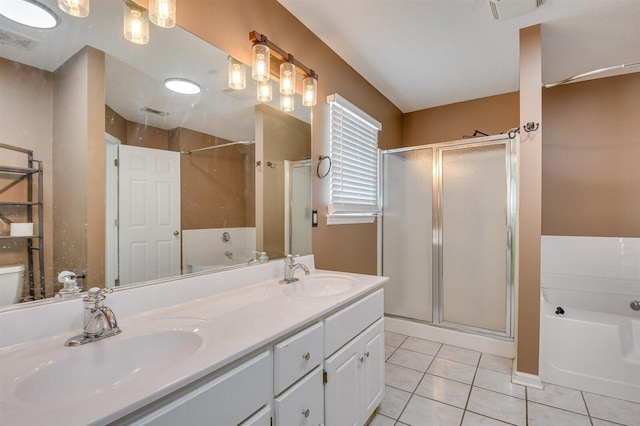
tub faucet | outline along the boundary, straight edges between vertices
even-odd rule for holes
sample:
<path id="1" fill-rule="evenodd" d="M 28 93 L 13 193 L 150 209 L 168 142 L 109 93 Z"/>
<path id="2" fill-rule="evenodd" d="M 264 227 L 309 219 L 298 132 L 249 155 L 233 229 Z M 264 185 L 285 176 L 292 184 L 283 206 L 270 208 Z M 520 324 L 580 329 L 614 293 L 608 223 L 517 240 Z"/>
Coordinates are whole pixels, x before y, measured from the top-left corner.
<path id="1" fill-rule="evenodd" d="M 116 317 L 112 310 L 108 307 L 104 306 L 105 294 L 114 291 L 110 289 L 102 289 L 95 287 L 89 290 L 87 295 L 82 299 L 84 303 L 84 326 L 83 334 L 70 338 L 65 342 L 65 346 L 77 346 L 89 343 L 121 333 Z"/>
<path id="2" fill-rule="evenodd" d="M 284 279 L 278 282 L 281 284 L 289 284 L 300 280 L 294 277 L 294 274 L 297 269 L 301 269 L 304 271 L 305 275 L 309 275 L 309 270 L 306 265 L 299 263 L 295 263 L 294 258 L 295 257 L 290 254 L 284 258 L 285 265 L 284 272 Z"/>

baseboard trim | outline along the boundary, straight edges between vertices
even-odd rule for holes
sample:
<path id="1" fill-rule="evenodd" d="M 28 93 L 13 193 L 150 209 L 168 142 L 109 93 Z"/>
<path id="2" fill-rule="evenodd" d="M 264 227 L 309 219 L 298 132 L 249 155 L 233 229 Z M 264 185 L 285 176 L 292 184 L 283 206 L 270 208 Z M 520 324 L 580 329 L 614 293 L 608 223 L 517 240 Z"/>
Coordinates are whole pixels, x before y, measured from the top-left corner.
<path id="1" fill-rule="evenodd" d="M 513 384 L 516 384 L 531 387 L 537 389 L 543 389 L 543 384 L 539 376 L 528 373 L 521 372 L 515 370 L 516 366 L 514 362 L 514 369 L 512 373 L 512 378 L 511 380 Z"/>

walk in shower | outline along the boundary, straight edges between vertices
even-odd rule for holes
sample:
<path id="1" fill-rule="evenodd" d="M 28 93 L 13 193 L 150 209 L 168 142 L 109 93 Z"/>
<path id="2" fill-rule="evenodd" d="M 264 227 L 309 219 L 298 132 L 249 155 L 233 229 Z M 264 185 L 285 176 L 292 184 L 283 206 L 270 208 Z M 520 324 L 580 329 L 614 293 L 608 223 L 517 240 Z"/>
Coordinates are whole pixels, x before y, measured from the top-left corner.
<path id="1" fill-rule="evenodd" d="M 382 224 L 382 274 L 391 278 L 385 289 L 385 311 L 387 315 L 508 340 L 513 338 L 514 318 L 514 241 L 516 198 L 516 140 L 505 135 L 383 151 L 381 164 L 383 217 Z"/>

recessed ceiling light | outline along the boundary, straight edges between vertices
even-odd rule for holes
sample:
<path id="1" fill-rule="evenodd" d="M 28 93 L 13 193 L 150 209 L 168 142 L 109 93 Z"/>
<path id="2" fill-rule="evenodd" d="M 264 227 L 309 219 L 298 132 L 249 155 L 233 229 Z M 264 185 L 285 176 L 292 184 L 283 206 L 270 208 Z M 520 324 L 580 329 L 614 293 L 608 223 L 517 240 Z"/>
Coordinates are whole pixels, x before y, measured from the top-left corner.
<path id="1" fill-rule="evenodd" d="M 200 85 L 190 80 L 179 78 L 172 78 L 165 80 L 165 86 L 170 90 L 182 94 L 187 94 L 191 95 L 200 93 L 201 89 Z"/>
<path id="2" fill-rule="evenodd" d="M 50 29 L 58 26 L 58 17 L 54 12 L 44 5 L 34 0 L 2 0 L 0 3 L 0 14 L 13 21 L 26 26 L 42 29 Z"/>

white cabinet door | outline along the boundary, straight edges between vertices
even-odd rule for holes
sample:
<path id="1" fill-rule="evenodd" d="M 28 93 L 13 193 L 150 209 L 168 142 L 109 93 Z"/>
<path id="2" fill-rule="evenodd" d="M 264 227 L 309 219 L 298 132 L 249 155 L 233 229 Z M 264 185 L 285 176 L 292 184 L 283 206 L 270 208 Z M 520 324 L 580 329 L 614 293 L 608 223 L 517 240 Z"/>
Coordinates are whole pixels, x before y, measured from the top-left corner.
<path id="1" fill-rule="evenodd" d="M 364 409 L 360 424 L 365 422 L 381 402 L 384 396 L 385 387 L 384 376 L 384 335 L 383 318 L 375 323 L 361 335 L 361 339 L 363 350 L 363 361 L 361 366 L 362 402 Z"/>
<path id="2" fill-rule="evenodd" d="M 327 382 L 325 386 L 325 422 L 326 426 L 355 426 L 358 424 L 359 400 L 358 394 L 359 390 L 358 382 L 359 368 L 358 354 L 360 346 L 359 339 L 355 339 L 349 343 L 325 361 L 325 370 L 327 374 Z"/>

